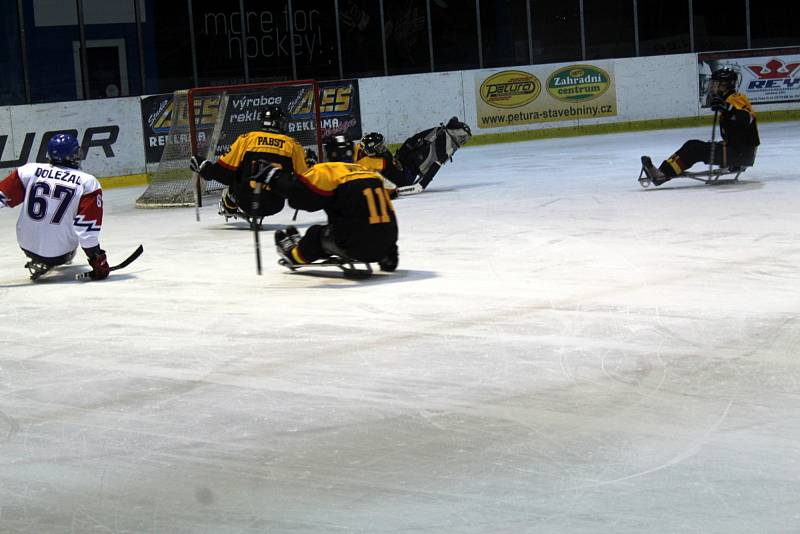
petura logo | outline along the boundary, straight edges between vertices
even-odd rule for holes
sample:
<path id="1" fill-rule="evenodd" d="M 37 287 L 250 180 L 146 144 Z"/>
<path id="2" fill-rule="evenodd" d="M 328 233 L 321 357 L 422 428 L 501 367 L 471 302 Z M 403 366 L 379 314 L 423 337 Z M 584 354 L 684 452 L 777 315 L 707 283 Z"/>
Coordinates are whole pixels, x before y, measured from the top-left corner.
<path id="1" fill-rule="evenodd" d="M 566 102 L 582 102 L 594 99 L 605 93 L 609 88 L 611 83 L 609 74 L 600 68 L 588 65 L 572 65 L 557 70 L 548 77 L 546 84 L 547 92 L 556 99 Z"/>
<path id="2" fill-rule="evenodd" d="M 541 83 L 534 75 L 521 71 L 502 71 L 492 75 L 483 82 L 480 87 L 480 96 L 482 100 L 491 106 L 501 108 L 516 108 L 529 103 L 537 98 L 541 92 Z"/>

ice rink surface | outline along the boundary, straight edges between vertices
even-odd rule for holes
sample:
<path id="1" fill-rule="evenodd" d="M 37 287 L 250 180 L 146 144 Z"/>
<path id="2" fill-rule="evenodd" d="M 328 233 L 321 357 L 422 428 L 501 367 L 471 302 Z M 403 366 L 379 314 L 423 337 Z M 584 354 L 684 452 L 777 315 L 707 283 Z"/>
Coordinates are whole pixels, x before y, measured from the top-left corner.
<path id="1" fill-rule="evenodd" d="M 800 532 L 800 123 L 762 123 L 759 158 L 738 184 L 710 186 L 685 179 L 645 190 L 636 182 L 643 153 L 658 163 L 690 138 L 708 139 L 708 127 L 464 147 L 424 193 L 395 201 L 400 223 L 400 270 L 364 281 L 347 280 L 333 270 L 313 275 L 291 274 L 276 264 L 271 231 L 292 221 L 290 209 L 268 220 L 262 238 L 265 272 L 256 276 L 252 235 L 242 223 L 224 223 L 213 206 L 204 207 L 198 224 L 191 209 L 142 210 L 132 207 L 142 188 L 107 190 L 102 243 L 114 265 L 142 242 L 145 255 L 104 282 L 73 282 L 85 261 L 30 284 L 13 234 L 17 210 L 0 210 L 0 532 L 235 533 L 245 532 L 482 533 Z M 300 213 L 299 229 L 324 220 L 323 213 Z"/>

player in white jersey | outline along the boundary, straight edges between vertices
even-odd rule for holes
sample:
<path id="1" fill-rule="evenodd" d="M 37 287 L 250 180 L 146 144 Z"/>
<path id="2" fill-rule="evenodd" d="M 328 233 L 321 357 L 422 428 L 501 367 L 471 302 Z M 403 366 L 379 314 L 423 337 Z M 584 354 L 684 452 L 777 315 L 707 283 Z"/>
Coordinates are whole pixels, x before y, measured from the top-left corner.
<path id="1" fill-rule="evenodd" d="M 25 265 L 34 280 L 46 273 L 51 268 L 71 261 L 79 244 L 83 249 L 93 270 L 89 276 L 95 280 L 105 279 L 110 274 L 105 252 L 100 248 L 99 239 L 103 216 L 102 193 L 99 181 L 92 175 L 80 170 L 81 150 L 77 138 L 68 134 L 57 134 L 49 140 L 47 153 L 49 164 L 29 163 L 16 169 L 0 182 L 0 208 L 22 205 L 16 228 L 18 244 L 30 261 Z"/>

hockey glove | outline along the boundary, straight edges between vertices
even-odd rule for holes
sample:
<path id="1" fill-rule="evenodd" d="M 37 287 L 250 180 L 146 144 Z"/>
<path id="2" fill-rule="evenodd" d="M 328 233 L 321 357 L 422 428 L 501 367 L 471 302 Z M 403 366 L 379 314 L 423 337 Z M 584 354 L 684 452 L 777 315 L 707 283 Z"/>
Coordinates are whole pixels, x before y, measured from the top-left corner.
<path id="1" fill-rule="evenodd" d="M 109 276 L 110 269 L 105 252 L 98 246 L 87 249 L 83 249 L 87 255 L 89 265 L 93 268 L 89 276 L 93 280 L 103 280 Z"/>
<path id="2" fill-rule="evenodd" d="M 310 167 L 318 163 L 318 156 L 313 149 L 305 149 L 305 160 L 308 167 Z"/>
<path id="3" fill-rule="evenodd" d="M 378 262 L 380 269 L 385 272 L 393 272 L 397 269 L 399 262 L 399 254 L 397 246 L 395 245 L 390 253 L 385 258 Z"/>
<path id="4" fill-rule="evenodd" d="M 259 162 L 259 167 L 256 173 L 251 178 L 251 182 L 261 183 L 268 186 L 273 179 L 281 169 L 278 167 L 272 164 L 264 162 Z"/>
<path id="5" fill-rule="evenodd" d="M 200 174 L 204 167 L 209 164 L 209 161 L 204 159 L 200 156 L 194 155 L 190 160 L 189 166 L 192 171 L 198 174 Z"/>
<path id="6" fill-rule="evenodd" d="M 732 105 L 719 96 L 715 96 L 711 101 L 710 106 L 713 111 L 720 112 L 728 112 L 732 110 Z"/>

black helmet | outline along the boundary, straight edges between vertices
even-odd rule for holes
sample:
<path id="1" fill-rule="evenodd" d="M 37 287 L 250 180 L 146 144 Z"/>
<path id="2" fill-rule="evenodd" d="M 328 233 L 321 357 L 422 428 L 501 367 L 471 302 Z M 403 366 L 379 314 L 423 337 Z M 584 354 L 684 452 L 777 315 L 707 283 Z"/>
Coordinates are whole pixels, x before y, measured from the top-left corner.
<path id="1" fill-rule="evenodd" d="M 264 130 L 279 133 L 285 133 L 288 119 L 284 112 L 277 106 L 270 106 L 263 111 L 263 126 Z"/>
<path id="2" fill-rule="evenodd" d="M 363 136 L 360 142 L 364 153 L 369 156 L 377 156 L 385 151 L 384 138 L 382 134 L 375 132 L 370 132 Z"/>
<path id="3" fill-rule="evenodd" d="M 735 70 L 729 67 L 723 67 L 714 71 L 711 76 L 710 92 L 713 92 L 721 96 L 729 94 L 737 89 L 739 81 L 739 73 Z"/>
<path id="4" fill-rule="evenodd" d="M 327 161 L 352 162 L 354 153 L 353 143 L 350 139 L 343 135 L 337 135 L 327 140 L 324 145 Z"/>

